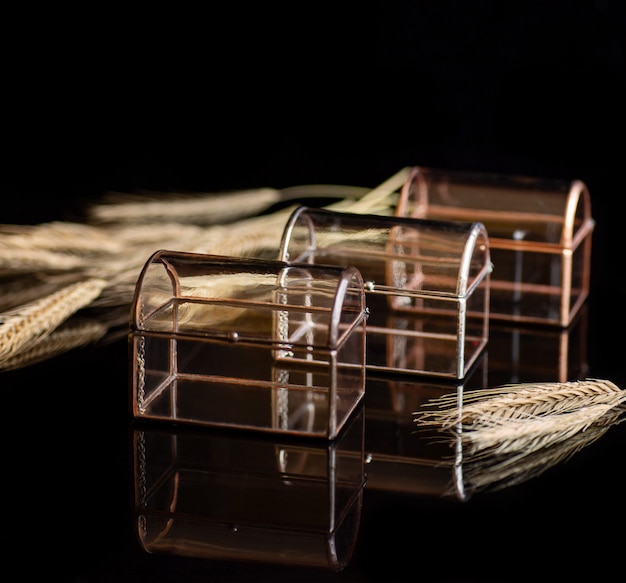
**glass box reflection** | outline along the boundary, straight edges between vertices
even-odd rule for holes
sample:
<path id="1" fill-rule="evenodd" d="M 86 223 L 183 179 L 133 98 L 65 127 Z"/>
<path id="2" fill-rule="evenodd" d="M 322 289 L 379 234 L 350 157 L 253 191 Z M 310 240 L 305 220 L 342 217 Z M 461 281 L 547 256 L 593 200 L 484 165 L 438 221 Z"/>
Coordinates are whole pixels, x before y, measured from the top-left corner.
<path id="1" fill-rule="evenodd" d="M 146 551 L 225 560 L 246 560 L 321 567 L 337 571 L 344 568 L 352 555 L 359 528 L 364 481 L 364 413 L 361 407 L 337 440 L 331 442 L 207 429 L 173 428 L 156 427 L 143 422 L 132 430 L 132 448 L 134 463 L 134 505 L 139 543 Z"/>

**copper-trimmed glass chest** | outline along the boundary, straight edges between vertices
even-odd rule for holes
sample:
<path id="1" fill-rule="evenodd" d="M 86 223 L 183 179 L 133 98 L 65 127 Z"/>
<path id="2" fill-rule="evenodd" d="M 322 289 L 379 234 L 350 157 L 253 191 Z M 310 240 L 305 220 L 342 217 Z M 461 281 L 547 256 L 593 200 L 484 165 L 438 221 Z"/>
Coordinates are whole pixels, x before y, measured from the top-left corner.
<path id="1" fill-rule="evenodd" d="M 135 418 L 164 420 L 188 424 L 241 428 L 333 439 L 363 398 L 365 384 L 365 326 L 367 317 L 362 277 L 355 267 L 295 265 L 279 261 L 228 257 L 161 250 L 153 254 L 146 263 L 137 282 L 131 313 L 130 351 L 132 382 L 132 413 Z"/>
<path id="2" fill-rule="evenodd" d="M 435 220 L 479 221 L 486 227 L 489 237 L 492 263 L 490 317 L 495 320 L 568 326 L 580 309 L 589 293 L 591 250 L 591 237 L 595 225 L 591 215 L 590 197 L 587 186 L 580 180 L 546 179 L 474 172 L 449 171 L 415 166 L 401 190 L 396 210 L 396 215 Z"/>
<path id="3" fill-rule="evenodd" d="M 481 223 L 425 220 L 413 218 L 340 212 L 324 209 L 301 207 L 293 212 L 285 227 L 279 256 L 281 260 L 316 265 L 355 266 L 364 280 L 366 300 L 368 310 L 366 364 L 368 371 L 430 375 L 456 379 L 464 377 L 478 358 L 488 341 L 490 254 L 488 234 Z"/>

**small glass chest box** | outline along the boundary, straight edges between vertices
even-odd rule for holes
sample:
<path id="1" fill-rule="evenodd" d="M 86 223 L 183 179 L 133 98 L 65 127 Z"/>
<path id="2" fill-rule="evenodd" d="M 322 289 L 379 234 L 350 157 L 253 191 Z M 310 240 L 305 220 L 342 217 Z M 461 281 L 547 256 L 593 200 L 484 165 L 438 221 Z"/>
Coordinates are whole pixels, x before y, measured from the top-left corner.
<path id="1" fill-rule="evenodd" d="M 365 384 L 365 334 L 366 312 L 362 277 L 356 268 L 287 264 L 283 262 L 167 251 L 158 251 L 148 260 L 139 277 L 131 310 L 130 355 L 132 366 L 132 410 L 134 417 L 200 425 L 244 428 L 262 431 L 333 439 L 363 398 Z"/>
<path id="2" fill-rule="evenodd" d="M 482 173 L 446 171 L 414 166 L 402 188 L 396 210 L 397 215 L 436 220 L 479 221 L 486 227 L 489 237 L 492 263 L 490 317 L 495 320 L 568 326 L 588 296 L 591 253 L 591 236 L 594 228 L 588 189 L 580 180 L 555 180 Z"/>

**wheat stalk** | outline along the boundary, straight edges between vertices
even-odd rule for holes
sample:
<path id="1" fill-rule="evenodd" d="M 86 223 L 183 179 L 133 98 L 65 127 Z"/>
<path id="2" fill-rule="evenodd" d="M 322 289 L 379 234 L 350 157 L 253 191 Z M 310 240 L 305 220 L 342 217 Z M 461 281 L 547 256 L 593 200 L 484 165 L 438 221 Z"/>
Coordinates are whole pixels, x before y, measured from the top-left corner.
<path id="1" fill-rule="evenodd" d="M 59 285 L 52 281 L 46 281 L 41 279 L 33 274 L 26 274 L 17 278 L 4 281 L 0 284 L 0 313 L 40 298 L 59 289 Z"/>
<path id="2" fill-rule="evenodd" d="M 95 278 L 71 284 L 47 296 L 14 309 L 0 314 L 0 359 L 4 358 L 26 348 L 38 339 L 48 334 L 78 310 L 88 305 L 99 295 L 106 284 L 105 280 Z"/>
<path id="3" fill-rule="evenodd" d="M 69 322 L 60 326 L 48 335 L 34 339 L 28 348 L 12 354 L 0 360 L 0 368 L 4 370 L 13 370 L 32 365 L 76 348 L 88 345 L 102 339 L 107 334 L 109 327 L 102 322 L 91 320 Z"/>
<path id="4" fill-rule="evenodd" d="M 493 388 L 468 391 L 459 399 L 459 394 L 449 394 L 429 400 L 425 408 L 415 412 L 415 423 L 424 428 L 435 428 L 445 435 L 451 447 L 463 452 L 463 478 L 470 490 L 490 487 L 495 488 L 518 483 L 542 472 L 549 465 L 568 458 L 585 445 L 594 441 L 612 424 L 618 421 L 625 408 L 626 392 L 608 380 L 586 379 L 581 381 L 550 383 L 533 383 L 511 384 Z"/>
<path id="5" fill-rule="evenodd" d="M 94 253 L 100 254 L 118 252 L 122 249 L 119 241 L 110 236 L 109 232 L 99 227 L 78 223 L 56 221 L 35 226 L 27 226 L 5 225 L 0 228 L 0 248 L 29 250 L 38 249 L 49 251 L 63 251 L 77 254 Z"/>
<path id="6" fill-rule="evenodd" d="M 192 241 L 203 236 L 213 228 L 211 227 L 203 227 L 192 224 L 186 224 L 168 221 L 164 221 L 157 226 L 153 224 L 131 224 L 107 225 L 105 231 L 110 238 L 119 241 L 121 246 L 120 251 L 123 253 L 127 252 L 129 246 L 156 245 L 161 248 L 166 241 Z"/>
<path id="7" fill-rule="evenodd" d="M 442 396 L 430 401 L 428 405 L 439 408 L 433 411 L 426 409 L 415 413 L 416 419 L 421 423 L 432 423 L 444 429 L 453 427 L 460 423 L 467 427 L 483 425 L 491 425 L 517 419 L 531 419 L 543 415 L 569 412 L 578 410 L 582 407 L 597 404 L 617 405 L 626 399 L 626 392 L 608 380 L 594 379 L 586 379 L 570 382 L 555 382 L 511 384 L 489 389 L 479 389 L 463 393 L 463 407 L 457 407 L 459 397 L 455 394 Z"/>
<path id="8" fill-rule="evenodd" d="M 94 221 L 121 223 L 172 222 L 202 224 L 215 224 L 231 222 L 258 213 L 281 200 L 280 191 L 270 188 L 262 188 L 204 195 L 177 195 L 169 200 L 163 200 L 163 195 L 157 200 L 144 200 L 135 202 L 128 200 L 117 203 L 94 205 L 90 210 L 90 216 Z"/>
<path id="9" fill-rule="evenodd" d="M 342 200 L 328 206 L 327 208 L 338 211 L 348 211 L 354 213 L 374 213 L 381 214 L 385 212 L 389 212 L 397 202 L 398 192 L 406 181 L 411 171 L 411 167 L 406 167 L 397 172 L 375 188 L 355 201 Z"/>
<path id="10" fill-rule="evenodd" d="M 517 485 L 537 476 L 559 463 L 564 463 L 585 447 L 595 442 L 607 432 L 610 427 L 624 421 L 624 406 L 619 406 L 610 409 L 585 430 L 577 433 L 548 447 L 531 451 L 522 451 L 512 455 L 508 453 L 498 455 L 484 456 L 474 459 L 470 456 L 466 457 L 463 464 L 463 492 L 474 492 L 487 490 L 494 491 L 507 487 Z M 457 491 L 455 487 L 450 491 Z"/>
<path id="11" fill-rule="evenodd" d="M 76 270 L 85 267 L 86 263 L 84 259 L 79 257 L 62 253 L 52 252 L 40 249 L 24 249 L 18 248 L 14 249 L 4 248 L 0 248 L 0 273 L 7 273 L 11 274 L 20 273 L 27 273 L 45 271 L 61 271 Z"/>
<path id="12" fill-rule="evenodd" d="M 280 189 L 281 201 L 310 201 L 316 198 L 338 199 L 337 202 L 345 201 L 348 205 L 351 201 L 355 201 L 370 193 L 371 189 L 363 187 L 344 185 L 314 184 L 301 185 L 288 187 Z"/>
<path id="13" fill-rule="evenodd" d="M 193 246 L 182 250 L 193 252 L 217 255 L 247 257 L 258 256 L 267 249 L 273 250 L 273 258 L 277 257 L 278 252 L 284 227 L 294 208 L 287 208 L 267 215 L 258 216 L 242 220 L 232 225 L 220 225 L 206 230 L 204 236 L 195 241 Z"/>
<path id="14" fill-rule="evenodd" d="M 571 412 L 547 415 L 535 418 L 514 418 L 470 430 L 461 430 L 461 441 L 471 455 L 488 450 L 490 454 L 508 454 L 512 452 L 527 451 L 533 451 L 567 439 L 572 436 L 586 429 L 609 411 L 614 406 L 607 404 L 593 404 Z"/>
<path id="15" fill-rule="evenodd" d="M 184 224 L 209 225 L 231 223 L 256 215 L 276 204 L 296 200 L 309 200 L 314 198 L 359 199 L 370 192 L 368 188 L 354 186 L 317 184 L 295 186 L 281 189 L 263 188 L 217 193 L 197 194 L 177 194 L 173 193 L 139 197 L 120 193 L 109 193 L 109 202 L 92 206 L 89 211 L 90 218 L 99 223 L 132 224 L 174 222 Z"/>

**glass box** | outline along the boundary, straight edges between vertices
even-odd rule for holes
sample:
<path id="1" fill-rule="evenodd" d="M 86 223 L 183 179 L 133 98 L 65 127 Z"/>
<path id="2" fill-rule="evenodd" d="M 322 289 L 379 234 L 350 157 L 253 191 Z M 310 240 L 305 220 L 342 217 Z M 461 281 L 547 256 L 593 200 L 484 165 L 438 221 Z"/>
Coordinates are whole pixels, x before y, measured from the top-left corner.
<path id="1" fill-rule="evenodd" d="M 589 293 L 591 237 L 594 228 L 588 189 L 580 180 L 555 180 L 482 173 L 446 171 L 417 166 L 413 168 L 401 191 L 396 209 L 396 215 L 435 220 L 480 221 L 487 229 L 494 269 L 491 278 L 490 318 L 500 320 L 567 326 L 579 310 Z"/>
<path id="2" fill-rule="evenodd" d="M 133 511 L 136 533 L 141 548 L 152 554 L 169 554 L 215 560 L 251 561 L 314 567 L 339 571 L 346 566 L 353 554 L 359 530 L 364 486 L 364 417 L 361 405 L 336 440 L 329 441 L 304 439 L 278 434 L 256 435 L 249 432 L 234 432 L 211 428 L 166 426 L 137 422 L 131 433 L 133 468 Z"/>
<path id="3" fill-rule="evenodd" d="M 488 342 L 490 251 L 486 228 L 480 223 L 423 220 L 411 218 L 341 212 L 299 206 L 292 214 L 284 230 L 279 256 L 280 260 L 319 265 L 355 266 L 363 278 L 368 312 L 367 331 L 366 364 L 368 371 L 419 374 L 458 379 L 464 377 Z"/>
<path id="4" fill-rule="evenodd" d="M 234 427 L 334 439 L 362 398 L 365 384 L 365 328 L 367 316 L 362 277 L 355 267 L 296 265 L 260 259 L 248 259 L 160 250 L 153 254 L 144 266 L 137 282 L 131 312 L 130 346 L 132 369 L 132 412 L 134 417 L 213 426 Z"/>

